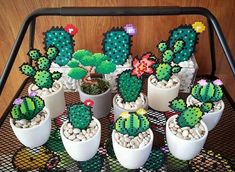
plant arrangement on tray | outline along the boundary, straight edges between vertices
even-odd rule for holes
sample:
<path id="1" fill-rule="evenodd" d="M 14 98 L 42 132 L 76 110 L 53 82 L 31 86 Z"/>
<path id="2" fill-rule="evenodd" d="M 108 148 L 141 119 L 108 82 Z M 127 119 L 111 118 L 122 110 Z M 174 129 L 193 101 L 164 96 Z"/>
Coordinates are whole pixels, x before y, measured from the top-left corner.
<path id="1" fill-rule="evenodd" d="M 57 71 L 53 72 L 50 72 L 51 63 L 53 62 L 58 55 L 59 52 L 57 48 L 53 46 L 49 46 L 46 52 L 43 56 L 38 49 L 32 49 L 27 53 L 34 63 L 34 65 L 32 65 L 28 63 L 23 63 L 20 67 L 20 71 L 24 74 L 29 77 L 33 80 L 33 84 L 30 85 L 28 89 L 29 94 L 32 92 L 36 92 L 38 96 L 41 96 L 45 102 L 45 106 L 50 110 L 51 116 L 52 118 L 56 117 L 61 114 L 62 114 L 65 108 L 64 91 L 61 82 L 57 81 L 61 76 L 61 73 Z"/>
<path id="2" fill-rule="evenodd" d="M 145 53 L 141 58 L 141 59 L 134 58 L 133 62 L 132 63 L 133 69 L 124 71 L 120 74 L 118 76 L 117 80 L 118 94 L 116 94 L 113 100 L 114 112 L 116 116 L 116 117 L 120 114 L 125 111 L 133 111 L 133 112 L 140 108 L 147 108 L 147 100 L 146 96 L 142 93 L 141 92 L 143 84 L 143 75 L 146 74 L 151 74 L 154 72 L 152 68 L 152 67 L 155 62 L 155 61 L 150 59 L 153 55 L 150 53 Z"/>
<path id="3" fill-rule="evenodd" d="M 78 161 L 84 161 L 89 159 L 93 157 L 97 151 L 100 142 L 101 132 L 101 126 L 99 121 L 94 117 L 92 117 L 92 113 L 93 114 L 91 110 L 94 103 L 92 100 L 89 99 L 84 101 L 84 103 L 80 103 L 74 104 L 68 107 L 68 120 L 62 125 L 60 133 L 61 133 L 61 137 L 65 148 L 69 155 L 74 159 Z"/>
<path id="4" fill-rule="evenodd" d="M 194 53 L 199 33 L 205 29 L 199 29 L 199 27 L 203 28 L 205 27 L 200 21 L 197 25 L 193 24 L 194 25 L 183 25 L 178 27 L 170 32 L 170 36 L 168 41 L 161 41 L 157 46 L 158 49 L 162 54 L 160 59 L 156 59 L 156 64 L 154 65 L 155 69 L 155 73 L 149 77 L 148 86 L 148 90 L 149 90 L 148 94 L 149 104 L 153 109 L 163 111 L 169 110 L 168 105 L 169 101 L 173 100 L 178 95 L 180 83 L 180 79 L 173 74 L 180 72 L 181 68 L 178 64 L 181 62 L 187 61 L 192 55 Z M 162 100 L 162 103 L 157 102 L 156 99 Z M 162 90 L 165 89 L 165 92 Z"/>
<path id="5" fill-rule="evenodd" d="M 43 144 L 48 140 L 50 133 L 51 125 L 50 114 L 46 107 L 45 109 L 44 106 L 44 101 L 33 92 L 28 96 L 16 99 L 13 104 L 14 104 L 11 110 L 11 114 L 10 123 L 13 130 L 15 134 L 22 144 L 26 145 L 25 146 L 33 148 L 34 147 L 39 146 Z"/>
<path id="6" fill-rule="evenodd" d="M 204 79 L 198 81 L 196 85 L 194 85 L 192 89 L 190 94 L 187 99 L 187 105 L 197 105 L 202 107 L 202 108 L 206 106 L 211 108 L 209 112 L 208 110 L 204 116 L 203 115 L 203 120 L 206 124 L 208 128 L 209 131 L 213 129 L 216 126 L 220 119 L 224 109 L 224 102 L 222 101 L 223 95 L 223 91 L 221 87 L 221 85 L 223 85 L 222 81 L 218 79 L 213 81 L 209 81 Z"/>
<path id="7" fill-rule="evenodd" d="M 138 168 L 144 164 L 147 160 L 151 151 L 153 140 L 153 135 L 152 130 L 151 130 L 149 125 L 149 121 L 146 115 L 147 115 L 147 111 L 142 108 L 140 109 L 139 109 L 135 112 L 123 112 L 120 116 L 116 121 L 114 125 L 114 129 L 112 135 L 112 139 L 114 151 L 119 162 L 125 167 L 130 169 L 134 169 Z"/>
<path id="8" fill-rule="evenodd" d="M 205 103 L 201 106 L 194 105 L 190 106 L 187 107 L 186 102 L 182 99 L 175 99 L 170 103 L 170 107 L 175 111 L 179 113 L 179 115 L 175 115 L 169 118 L 167 122 L 166 127 L 167 143 L 172 154 L 176 157 L 180 159 L 185 160 L 191 159 L 197 155 L 201 150 L 206 140 L 208 134 L 208 130 L 206 124 L 201 120 L 203 115 L 207 112 L 209 112 L 212 108 L 211 104 Z M 190 149 L 192 150 L 187 150 L 185 149 Z"/>

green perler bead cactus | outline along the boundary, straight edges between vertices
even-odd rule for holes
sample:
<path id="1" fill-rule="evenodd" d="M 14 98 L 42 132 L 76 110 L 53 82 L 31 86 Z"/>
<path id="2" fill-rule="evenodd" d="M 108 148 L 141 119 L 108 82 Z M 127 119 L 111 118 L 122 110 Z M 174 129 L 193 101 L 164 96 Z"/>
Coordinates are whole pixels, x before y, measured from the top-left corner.
<path id="1" fill-rule="evenodd" d="M 117 82 L 118 90 L 118 91 L 121 97 L 123 98 L 124 102 L 135 102 L 139 96 L 140 93 L 142 88 L 143 83 L 142 79 L 138 79 L 137 76 L 133 75 L 131 75 L 131 70 L 127 70 L 123 72 L 118 76 Z"/>
<path id="2" fill-rule="evenodd" d="M 117 65 L 123 65 L 129 57 L 131 49 L 131 38 L 132 36 L 127 33 L 124 28 L 114 28 L 104 34 L 104 37 L 102 45 L 103 45 L 103 50 L 104 54 L 108 57 L 109 60 Z"/>
<path id="3" fill-rule="evenodd" d="M 68 115 L 69 121 L 72 125 L 74 128 L 78 128 L 82 130 L 83 129 L 87 129 L 92 119 L 92 114 L 91 107 L 87 106 L 82 103 L 80 104 L 75 104 L 69 107 L 68 110 Z"/>
<path id="4" fill-rule="evenodd" d="M 130 136 L 134 136 L 134 137 L 138 135 L 138 134 L 143 132 L 149 129 L 149 122 L 146 116 L 145 115 L 147 114 L 138 114 L 138 110 L 137 112 L 123 112 L 117 120 L 116 119 L 115 125 L 114 127 L 116 131 L 122 134 L 127 134 Z"/>
<path id="5" fill-rule="evenodd" d="M 47 48 L 54 45 L 57 49 L 58 47 L 59 53 L 57 57 L 56 55 L 55 63 L 56 63 L 61 66 L 63 66 L 67 64 L 70 60 L 72 57 L 73 52 L 74 54 L 74 44 L 73 35 L 69 34 L 63 27 L 52 27 L 51 29 L 44 33 L 45 37 L 44 39 L 45 49 L 49 49 Z"/>

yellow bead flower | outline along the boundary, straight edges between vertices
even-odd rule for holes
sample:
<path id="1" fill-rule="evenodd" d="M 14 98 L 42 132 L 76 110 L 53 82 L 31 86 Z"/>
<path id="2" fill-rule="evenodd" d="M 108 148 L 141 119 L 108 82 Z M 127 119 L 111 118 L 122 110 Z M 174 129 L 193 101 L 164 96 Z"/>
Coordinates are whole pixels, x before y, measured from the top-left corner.
<path id="1" fill-rule="evenodd" d="M 193 29 L 198 33 L 202 33 L 206 28 L 205 25 L 201 22 L 194 22 L 196 23 L 192 24 Z"/>
<path id="2" fill-rule="evenodd" d="M 121 117 L 126 119 L 130 117 L 130 114 L 127 112 L 122 112 L 120 115 Z"/>
<path id="3" fill-rule="evenodd" d="M 145 109 L 141 108 L 139 109 L 135 112 L 139 115 L 143 115 L 147 114 L 147 111 Z"/>

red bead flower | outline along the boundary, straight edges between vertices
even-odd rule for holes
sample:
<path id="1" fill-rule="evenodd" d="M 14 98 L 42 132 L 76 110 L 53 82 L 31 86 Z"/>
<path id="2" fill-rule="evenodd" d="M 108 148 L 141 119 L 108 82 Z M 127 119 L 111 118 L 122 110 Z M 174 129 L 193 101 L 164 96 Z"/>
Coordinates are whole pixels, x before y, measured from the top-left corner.
<path id="1" fill-rule="evenodd" d="M 78 31 L 78 30 L 74 25 L 70 24 L 66 25 L 66 27 L 65 25 L 64 30 L 70 34 L 71 35 L 75 35 Z"/>
<path id="2" fill-rule="evenodd" d="M 84 101 L 84 105 L 92 107 L 94 105 L 94 101 L 90 99 L 88 99 Z"/>
<path id="3" fill-rule="evenodd" d="M 156 62 L 153 60 L 148 59 L 150 58 L 152 54 L 150 53 L 146 53 L 148 54 L 143 55 L 141 59 L 142 60 L 138 60 L 136 57 L 133 61 L 132 65 L 134 69 L 133 69 L 131 74 L 134 75 L 135 75 L 139 78 L 145 73 L 152 74 L 153 72 L 153 70 L 151 66 Z"/>

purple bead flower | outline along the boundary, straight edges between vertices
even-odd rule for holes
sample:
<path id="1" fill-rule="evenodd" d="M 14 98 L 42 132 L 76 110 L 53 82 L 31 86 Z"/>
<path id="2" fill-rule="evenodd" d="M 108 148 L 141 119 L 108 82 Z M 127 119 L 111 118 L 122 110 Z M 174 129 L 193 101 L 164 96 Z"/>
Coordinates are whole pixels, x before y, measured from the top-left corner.
<path id="1" fill-rule="evenodd" d="M 223 85 L 223 82 L 219 79 L 217 79 L 213 81 L 213 84 L 218 85 L 218 86 Z"/>
<path id="2" fill-rule="evenodd" d="M 124 28 L 126 32 L 130 35 L 135 35 L 136 33 L 137 32 L 135 27 L 131 24 L 127 24 Z"/>
<path id="3" fill-rule="evenodd" d="M 202 79 L 197 82 L 200 86 L 204 86 L 207 85 L 207 81 L 204 79 Z"/>
<path id="4" fill-rule="evenodd" d="M 24 100 L 20 98 L 16 98 L 18 99 L 15 99 L 13 103 L 14 105 L 18 105 L 22 103 L 23 101 Z"/>
<path id="5" fill-rule="evenodd" d="M 32 97 L 36 96 L 37 94 L 37 93 L 33 91 L 31 92 L 30 92 L 29 96 Z"/>

